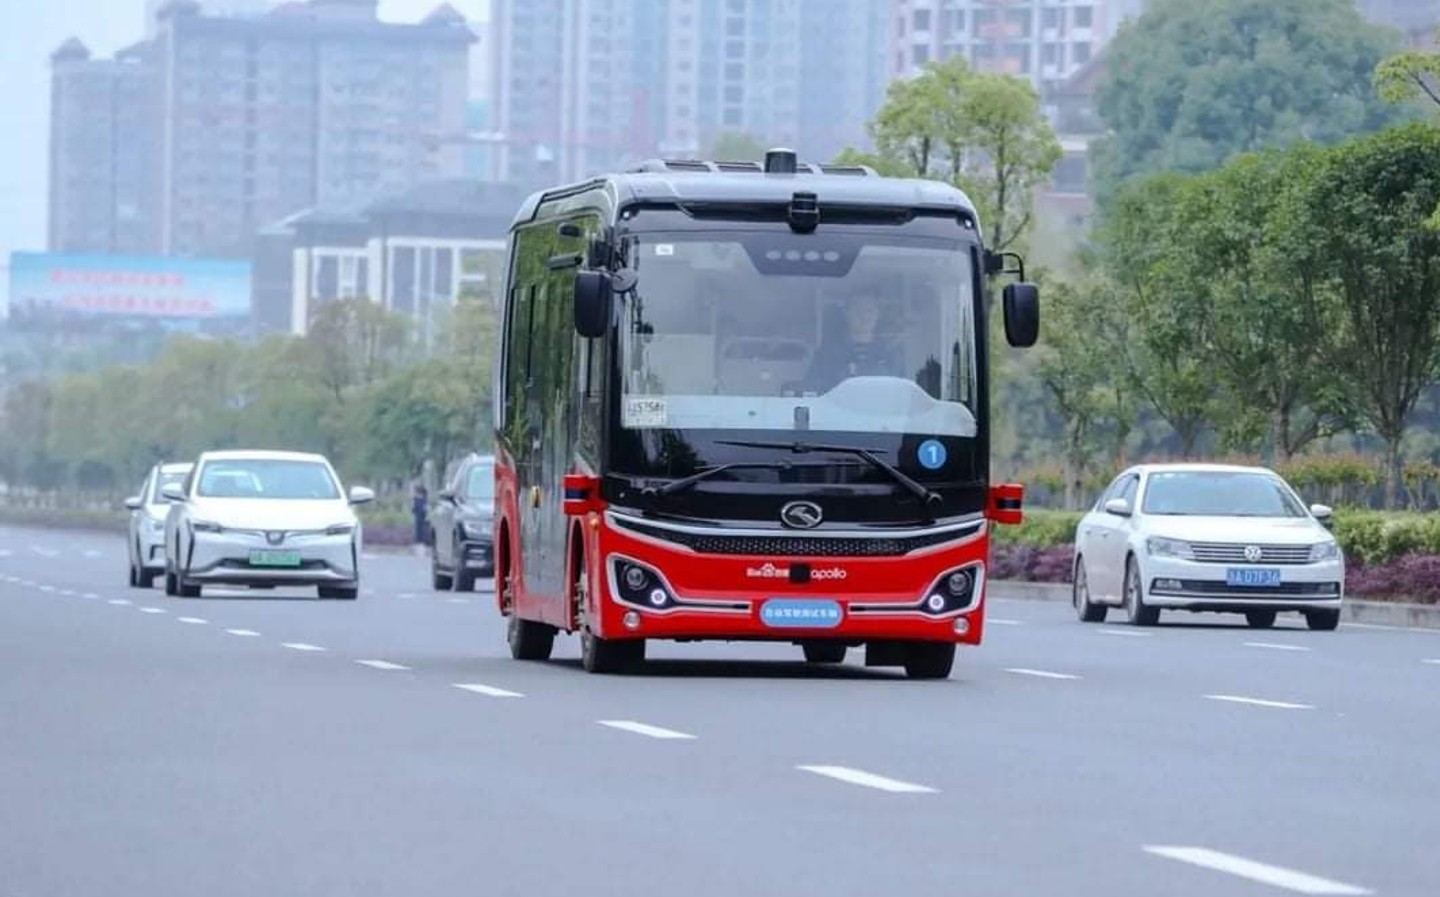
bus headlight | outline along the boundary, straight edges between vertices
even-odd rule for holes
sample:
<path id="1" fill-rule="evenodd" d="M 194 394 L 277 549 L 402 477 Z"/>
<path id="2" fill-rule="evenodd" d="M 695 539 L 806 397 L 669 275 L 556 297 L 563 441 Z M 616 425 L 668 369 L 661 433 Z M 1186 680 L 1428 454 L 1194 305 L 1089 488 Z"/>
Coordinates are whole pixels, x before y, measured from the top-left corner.
<path id="1" fill-rule="evenodd" d="M 973 605 L 978 593 L 983 572 L 982 566 L 976 562 L 962 567 L 946 571 L 939 576 L 928 590 L 921 602 L 921 609 L 928 614 L 937 615 L 945 615 L 961 611 Z"/>
<path id="2" fill-rule="evenodd" d="M 654 570 L 630 560 L 617 558 L 612 561 L 612 577 L 617 599 L 626 604 L 636 605 L 656 610 L 662 610 L 675 606 L 677 602 L 661 578 Z"/>

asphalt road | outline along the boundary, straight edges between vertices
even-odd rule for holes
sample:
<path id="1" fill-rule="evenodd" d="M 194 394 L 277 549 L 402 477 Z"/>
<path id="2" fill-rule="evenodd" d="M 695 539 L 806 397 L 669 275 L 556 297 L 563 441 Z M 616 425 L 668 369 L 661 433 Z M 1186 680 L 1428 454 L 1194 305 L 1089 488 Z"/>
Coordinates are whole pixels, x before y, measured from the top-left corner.
<path id="1" fill-rule="evenodd" d="M 1440 895 L 1440 633 L 1343 626 L 1335 633 L 1309 633 L 1296 620 L 1266 632 L 1245 629 L 1236 618 L 1178 616 L 1155 631 L 1078 624 L 1063 605 L 993 600 L 985 644 L 962 654 L 950 681 L 914 682 L 852 662 L 838 669 L 807 669 L 795 647 L 737 644 L 653 645 L 645 672 L 616 678 L 584 675 L 574 639 L 561 639 L 551 664 L 512 662 L 490 596 L 432 593 L 423 560 L 398 554 L 368 557 L 359 602 L 320 602 L 301 592 L 180 598 L 126 587 L 124 543 L 104 536 L 0 529 L 0 897 L 308 895 L 825 895 L 1074 895 L 1196 897 L 1303 894 Z"/>

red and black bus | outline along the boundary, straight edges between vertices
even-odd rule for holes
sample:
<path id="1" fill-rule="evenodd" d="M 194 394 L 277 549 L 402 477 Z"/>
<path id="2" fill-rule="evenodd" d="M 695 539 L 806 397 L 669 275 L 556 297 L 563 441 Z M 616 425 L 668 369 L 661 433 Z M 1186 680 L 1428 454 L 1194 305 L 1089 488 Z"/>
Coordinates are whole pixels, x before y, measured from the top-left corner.
<path id="1" fill-rule="evenodd" d="M 1020 520 L 1020 486 L 990 484 L 986 278 L 1010 273 L 1015 256 L 987 251 L 974 207 L 961 191 L 940 182 L 879 177 L 870 168 L 801 164 L 790 150 L 772 150 L 763 164 L 656 160 L 630 170 L 530 196 L 512 224 L 496 381 L 496 597 L 516 659 L 547 659 L 557 632 L 579 633 L 584 667 L 591 672 L 618 671 L 644 659 L 646 640 L 766 640 L 798 644 L 810 663 L 841 663 L 849 648 L 864 646 L 866 666 L 901 666 L 916 679 L 949 676 L 957 644 L 979 644 L 983 630 L 989 526 Z M 1035 343 L 1039 297 L 1018 264 L 1002 300 L 1006 340 L 1017 347 Z"/>

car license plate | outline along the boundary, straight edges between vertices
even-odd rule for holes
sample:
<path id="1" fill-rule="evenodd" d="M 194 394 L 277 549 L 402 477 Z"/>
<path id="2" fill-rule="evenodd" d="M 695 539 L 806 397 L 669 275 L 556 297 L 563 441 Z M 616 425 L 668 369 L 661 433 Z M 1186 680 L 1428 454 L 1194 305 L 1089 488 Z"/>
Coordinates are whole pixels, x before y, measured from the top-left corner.
<path id="1" fill-rule="evenodd" d="M 301 563 L 301 556 L 299 551 L 252 550 L 249 555 L 249 562 L 252 566 L 267 567 L 299 567 Z"/>
<path id="2" fill-rule="evenodd" d="M 1234 586 L 1263 587 L 1273 587 L 1281 585 L 1281 571 L 1273 568 L 1227 568 L 1226 577 L 1227 585 Z"/>
<path id="3" fill-rule="evenodd" d="M 821 599 L 770 599 L 762 605 L 760 615 L 762 622 L 771 627 L 782 628 L 832 628 L 839 625 L 843 617 L 843 613 L 837 601 Z"/>

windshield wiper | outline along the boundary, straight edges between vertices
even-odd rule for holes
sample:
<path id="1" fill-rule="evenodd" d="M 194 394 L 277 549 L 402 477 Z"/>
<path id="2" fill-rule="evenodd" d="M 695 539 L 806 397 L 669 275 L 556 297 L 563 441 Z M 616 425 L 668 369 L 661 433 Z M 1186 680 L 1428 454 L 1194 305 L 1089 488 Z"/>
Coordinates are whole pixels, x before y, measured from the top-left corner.
<path id="1" fill-rule="evenodd" d="M 745 469 L 787 470 L 794 466 L 789 462 L 747 462 L 722 464 L 706 468 L 686 477 L 672 481 L 659 486 L 646 486 L 641 491 L 644 496 L 664 496 L 690 488 L 701 481 L 727 471 Z"/>
<path id="2" fill-rule="evenodd" d="M 933 510 L 943 501 L 941 495 L 913 479 L 875 454 L 878 450 L 851 446 L 797 442 L 775 442 L 732 440 L 717 440 L 719 444 L 741 447 L 774 449 L 787 451 L 797 454 L 806 454 L 818 452 L 828 452 L 846 454 L 862 459 L 888 475 L 899 484 L 919 498 L 930 523 L 934 520 Z"/>

